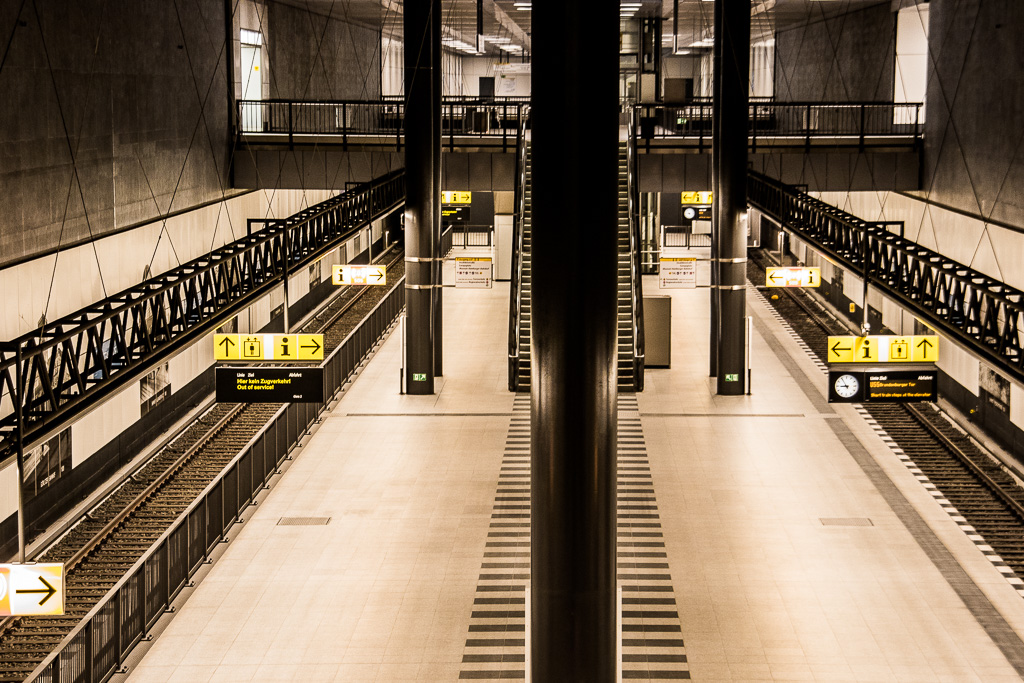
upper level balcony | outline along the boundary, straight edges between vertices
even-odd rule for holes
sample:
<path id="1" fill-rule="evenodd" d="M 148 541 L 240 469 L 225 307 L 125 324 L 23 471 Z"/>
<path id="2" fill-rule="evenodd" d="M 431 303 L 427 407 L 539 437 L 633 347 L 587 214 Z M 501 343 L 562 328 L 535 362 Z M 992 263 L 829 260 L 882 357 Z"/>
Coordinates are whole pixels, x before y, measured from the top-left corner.
<path id="1" fill-rule="evenodd" d="M 841 149 L 856 148 L 919 149 L 922 131 L 919 103 L 858 102 L 782 102 L 753 99 L 749 106 L 749 139 L 752 153 L 764 148 Z M 239 141 L 246 145 L 337 145 L 400 151 L 403 144 L 404 103 L 399 97 L 374 101 L 354 101 L 241 100 L 237 104 L 237 131 Z M 528 113 L 529 98 L 445 98 L 442 105 L 442 145 L 449 151 L 479 149 L 508 151 L 513 147 L 520 118 Z M 622 105 L 623 117 L 634 115 L 642 153 L 665 151 L 710 152 L 712 129 L 712 102 L 706 98 L 675 105 Z"/>

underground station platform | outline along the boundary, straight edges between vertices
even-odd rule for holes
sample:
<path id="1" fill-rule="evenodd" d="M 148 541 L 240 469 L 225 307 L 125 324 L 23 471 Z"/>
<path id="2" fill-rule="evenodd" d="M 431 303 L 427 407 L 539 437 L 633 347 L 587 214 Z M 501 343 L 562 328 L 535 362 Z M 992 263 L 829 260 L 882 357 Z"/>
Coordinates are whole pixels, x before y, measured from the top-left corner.
<path id="1" fill-rule="evenodd" d="M 759 294 L 750 287 L 752 395 L 718 397 L 708 373 L 707 336 L 709 313 L 707 290 L 673 290 L 671 367 L 647 370 L 644 392 L 619 395 L 619 564 L 622 680 L 787 681 L 1019 681 L 1024 670 L 1024 597 L 949 506 L 928 487 L 861 407 L 828 403 L 826 372 Z M 444 293 L 444 373 L 433 396 L 403 396 L 400 391 L 401 335 L 393 330 L 331 412 L 314 429 L 195 582 L 115 680 L 134 683 L 184 681 L 431 681 L 527 679 L 529 583 L 529 395 L 509 393 L 506 373 L 508 284 L 499 282 L 491 289 L 451 289 Z"/>

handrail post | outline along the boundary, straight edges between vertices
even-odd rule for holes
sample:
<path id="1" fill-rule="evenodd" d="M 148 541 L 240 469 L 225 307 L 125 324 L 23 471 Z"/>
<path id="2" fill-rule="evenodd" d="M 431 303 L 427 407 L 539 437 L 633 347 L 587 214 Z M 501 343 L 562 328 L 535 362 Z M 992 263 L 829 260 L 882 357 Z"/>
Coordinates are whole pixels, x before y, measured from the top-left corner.
<path id="1" fill-rule="evenodd" d="M 347 151 L 348 147 L 348 127 L 347 102 L 342 102 L 342 119 L 341 124 L 342 128 L 343 150 Z"/>
<path id="2" fill-rule="evenodd" d="M 507 151 L 507 131 L 505 124 L 507 121 L 507 101 L 502 103 L 502 117 L 499 123 L 502 131 L 502 151 L 503 153 Z"/>
<path id="3" fill-rule="evenodd" d="M 20 338 L 17 342 L 15 367 L 16 375 L 16 396 L 12 397 L 14 399 L 16 419 L 16 459 L 17 483 L 18 490 L 17 499 L 19 558 L 20 563 L 26 563 L 26 526 L 24 504 L 24 407 L 25 379 L 23 369 L 24 360 L 21 342 Z"/>
<path id="4" fill-rule="evenodd" d="M 293 102 L 289 100 L 288 105 L 288 130 L 289 148 L 290 150 L 294 149 L 293 132 Z"/>
<path id="5" fill-rule="evenodd" d="M 806 149 L 809 150 L 811 145 L 811 109 L 812 105 L 809 102 L 806 106 L 805 114 L 805 136 L 806 134 L 805 143 Z"/>
<path id="6" fill-rule="evenodd" d="M 865 147 L 865 126 L 866 104 L 861 102 L 860 109 L 860 125 L 859 148 L 862 152 Z"/>
<path id="7" fill-rule="evenodd" d="M 757 147 L 757 105 L 754 103 L 750 103 L 748 113 L 750 117 L 749 127 L 751 132 L 751 137 L 752 141 L 751 148 L 752 152 L 756 153 Z"/>
<path id="8" fill-rule="evenodd" d="M 920 141 L 920 111 L 922 105 L 919 103 L 915 105 L 915 116 L 914 137 L 915 149 L 919 147 Z"/>

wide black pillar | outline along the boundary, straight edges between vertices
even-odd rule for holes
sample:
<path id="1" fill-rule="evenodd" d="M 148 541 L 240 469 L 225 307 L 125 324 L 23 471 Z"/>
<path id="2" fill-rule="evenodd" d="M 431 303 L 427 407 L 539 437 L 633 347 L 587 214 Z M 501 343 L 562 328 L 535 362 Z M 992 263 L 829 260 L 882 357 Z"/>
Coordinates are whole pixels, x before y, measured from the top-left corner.
<path id="1" fill-rule="evenodd" d="M 432 315 L 434 370 L 435 376 L 443 376 L 442 279 L 443 255 L 440 250 L 442 224 L 441 220 L 442 106 L 443 91 L 442 66 L 442 16 L 440 0 L 431 0 L 438 10 L 431 13 L 429 32 L 431 36 L 431 108 L 434 114 L 431 138 L 432 168 L 432 235 L 435 259 L 433 266 Z"/>
<path id="2" fill-rule="evenodd" d="M 713 215 L 717 220 L 717 242 L 713 264 L 718 274 L 715 290 L 718 296 L 717 393 L 721 395 L 740 395 L 746 392 L 745 284 L 746 280 L 746 185 L 747 177 L 750 16 L 749 0 L 716 0 L 715 48 L 720 51 L 720 67 L 714 73 L 717 118 L 714 122 L 715 146 L 718 150 L 714 202 L 717 207 Z"/>
<path id="3" fill-rule="evenodd" d="M 720 337 L 720 310 L 718 258 L 721 220 L 718 214 L 720 206 L 720 190 L 721 114 L 720 79 L 718 75 L 722 72 L 722 42 L 716 38 L 713 43 L 712 54 L 712 160 L 711 169 L 712 215 L 710 290 L 710 311 L 709 376 L 717 378 Z M 721 26 L 720 14 L 723 8 L 722 3 L 716 1 L 713 7 L 713 26 Z"/>
<path id="4" fill-rule="evenodd" d="M 434 342 L 433 297 L 436 249 L 434 230 L 435 205 L 440 201 L 434 187 L 434 156 L 435 120 L 440 114 L 433 107 L 432 83 L 433 17 L 440 17 L 440 0 L 424 0 L 404 4 L 405 165 L 406 187 L 405 227 L 406 269 L 406 298 L 407 316 L 406 329 L 405 387 L 408 394 L 434 394 Z"/>
<path id="5" fill-rule="evenodd" d="M 546 0 L 533 5 L 532 180 L 531 410 L 532 426 L 530 654 L 533 683 L 612 683 L 616 676 L 616 324 L 618 95 L 618 4 L 584 0 Z"/>

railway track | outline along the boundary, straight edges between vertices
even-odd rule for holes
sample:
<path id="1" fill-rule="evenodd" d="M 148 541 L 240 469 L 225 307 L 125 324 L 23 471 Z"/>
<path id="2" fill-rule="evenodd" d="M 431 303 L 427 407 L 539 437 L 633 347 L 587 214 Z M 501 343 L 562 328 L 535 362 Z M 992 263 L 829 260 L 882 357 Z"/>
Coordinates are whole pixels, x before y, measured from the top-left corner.
<path id="1" fill-rule="evenodd" d="M 1024 490 L 1003 463 L 981 449 L 964 433 L 952 425 L 934 404 L 865 403 L 864 408 L 995 552 L 1019 576 L 1024 578 Z M 848 335 L 850 330 L 809 295 L 801 290 L 778 289 L 767 300 L 785 319 L 823 363 L 828 335 Z M 763 284 L 766 261 L 753 254 L 748 266 L 748 278 L 755 284 Z"/>
<path id="2" fill-rule="evenodd" d="M 65 614 L 58 617 L 32 617 L 9 619 L 0 624 L 0 683 L 22 682 L 134 564 L 280 408 L 280 404 L 215 404 L 137 470 L 34 561 L 65 563 Z M 324 334 L 325 354 L 329 354 L 385 295 L 387 287 L 347 287 L 305 322 L 302 332 Z M 404 251 L 396 249 L 384 254 L 389 279 L 393 282 L 404 276 Z"/>

